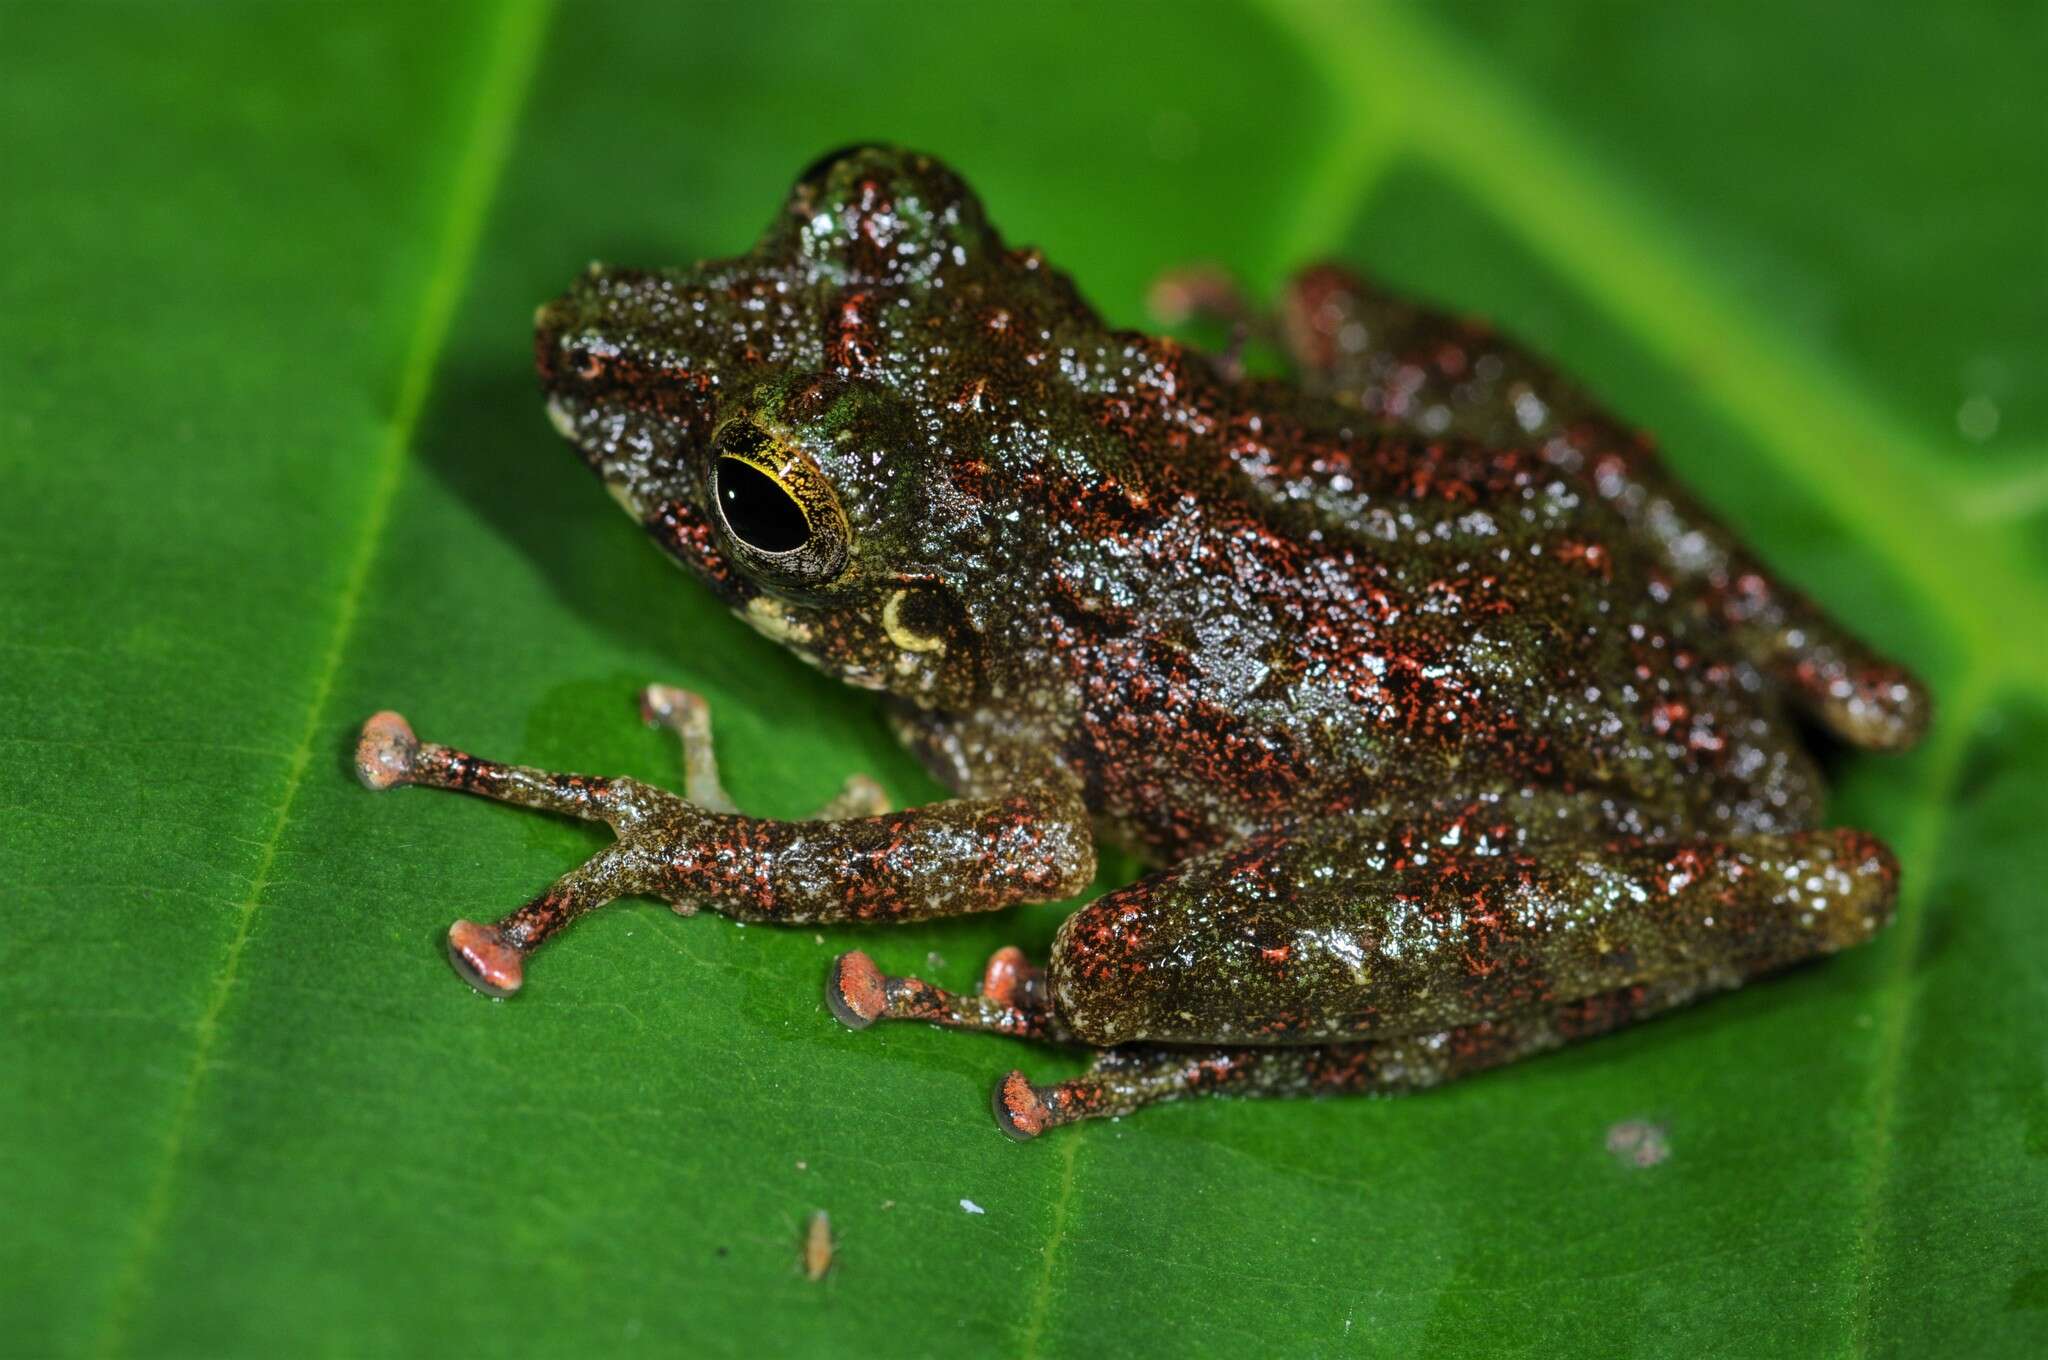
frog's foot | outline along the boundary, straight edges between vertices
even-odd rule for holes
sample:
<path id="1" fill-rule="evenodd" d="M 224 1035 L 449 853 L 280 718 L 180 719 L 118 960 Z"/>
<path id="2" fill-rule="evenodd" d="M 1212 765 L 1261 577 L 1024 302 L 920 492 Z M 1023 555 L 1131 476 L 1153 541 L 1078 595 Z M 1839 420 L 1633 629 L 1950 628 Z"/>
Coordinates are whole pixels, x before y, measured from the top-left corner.
<path id="1" fill-rule="evenodd" d="M 839 956 L 831 967 L 826 992 L 827 1005 L 841 1022 L 854 1029 L 864 1029 L 879 1019 L 923 1021 L 949 1027 L 987 1031 L 1056 1042 L 1068 1042 L 1069 1036 L 1052 1011 L 1041 972 L 1027 961 L 1022 951 L 1012 946 L 998 950 L 988 961 L 978 992 L 971 997 L 948 992 L 920 979 L 883 974 L 868 954 L 855 950 Z"/>
<path id="2" fill-rule="evenodd" d="M 564 773 L 498 762 L 417 738 L 403 718 L 387 711 L 367 721 L 358 741 L 357 773 L 374 790 L 405 784 L 446 789 L 611 826 L 615 843 L 495 924 L 459 920 L 448 933 L 449 956 L 459 975 L 479 990 L 502 997 L 520 989 L 524 958 L 580 916 L 627 895 L 656 896 L 685 916 L 706 907 L 743 920 L 810 924 L 899 921 L 990 911 L 1026 900 L 1051 900 L 1078 892 L 1094 874 L 1093 846 L 1080 800 L 1064 786 L 998 798 L 960 799 L 916 811 L 889 813 L 880 786 L 857 775 L 812 819 L 781 821 L 716 810 L 636 780 Z M 659 686 L 641 696 L 649 718 L 679 732 L 693 766 L 692 790 L 702 799 L 725 801 L 708 754 L 709 724 L 701 699 Z M 1040 1017 L 1024 1010 L 1006 1026 L 1016 1032 L 1042 1032 Z M 948 868 L 948 855 L 974 866 L 971 874 Z"/>
<path id="3" fill-rule="evenodd" d="M 1048 1129 L 1090 1118 L 1119 1117 L 1149 1105 L 1189 1095 L 1252 1087 L 1263 1093 L 1279 1093 L 1279 1086 L 1290 1085 L 1304 1093 L 1317 1090 L 1308 1056 L 1325 1051 L 1314 1049 L 1239 1048 L 1235 1049 L 1113 1049 L 1100 1052 L 1085 1075 L 1045 1085 L 1033 1084 L 1020 1070 L 1007 1073 L 992 1092 L 992 1110 L 1002 1131 L 1018 1141 L 1030 1140 Z"/>

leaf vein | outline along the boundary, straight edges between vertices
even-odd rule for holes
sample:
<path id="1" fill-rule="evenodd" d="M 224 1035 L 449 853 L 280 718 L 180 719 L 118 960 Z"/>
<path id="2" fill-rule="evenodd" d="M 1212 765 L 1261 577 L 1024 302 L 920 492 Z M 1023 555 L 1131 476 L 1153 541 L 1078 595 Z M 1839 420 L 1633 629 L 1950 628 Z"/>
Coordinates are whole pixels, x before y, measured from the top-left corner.
<path id="1" fill-rule="evenodd" d="M 1041 1249 L 1041 1267 L 1035 1287 L 1020 1350 L 1024 1360 L 1036 1360 L 1043 1332 L 1051 1309 L 1055 1271 L 1059 1250 L 1065 1239 L 1070 1208 L 1075 1193 L 1077 1156 L 1084 1130 L 1074 1128 L 1060 1144 L 1062 1162 L 1059 1188 L 1054 1202 L 1051 1226 L 1046 1243 Z"/>
<path id="2" fill-rule="evenodd" d="M 1873 1286 L 1878 1238 L 1884 1216 L 1900 1081 L 1911 1017 L 1920 995 L 1912 979 L 1919 962 L 1927 884 L 1936 860 L 1972 735 L 1987 705 L 1989 688 L 1979 683 L 1960 697 L 1944 720 L 1929 754 L 1926 788 L 1899 840 L 1900 859 L 1919 870 L 1903 891 L 1891 942 L 1891 967 L 1877 1001 L 1876 1052 L 1867 1104 L 1871 1114 L 1863 1159 L 1865 1164 L 1853 1263 L 1854 1312 L 1851 1321 L 1850 1350 L 1859 1355 L 1870 1353 L 1876 1296 Z"/>
<path id="3" fill-rule="evenodd" d="M 194 1028 L 193 1051 L 175 1096 L 155 1174 L 135 1222 L 124 1262 L 116 1275 L 98 1353 L 121 1354 L 176 1196 L 177 1175 L 218 1043 L 222 1020 L 309 766 L 387 529 L 413 437 L 424 409 L 461 293 L 468 278 L 484 220 L 533 74 L 548 16 L 548 0 L 513 0 L 505 7 L 452 182 L 442 233 L 402 368 L 391 417 L 375 454 L 359 532 L 347 565 L 328 639 L 314 677 L 302 730 L 285 774 L 283 788 L 245 893 L 235 906 L 232 936 Z"/>

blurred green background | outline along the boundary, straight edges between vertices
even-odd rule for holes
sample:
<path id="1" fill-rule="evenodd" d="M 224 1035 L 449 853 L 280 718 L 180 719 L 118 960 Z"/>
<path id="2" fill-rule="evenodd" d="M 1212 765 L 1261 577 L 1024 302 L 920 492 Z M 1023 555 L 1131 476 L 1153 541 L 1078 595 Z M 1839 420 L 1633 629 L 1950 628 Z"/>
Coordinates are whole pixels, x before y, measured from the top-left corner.
<path id="1" fill-rule="evenodd" d="M 0 1353 L 12 1355 L 531 1354 L 2039 1354 L 2048 1339 L 2048 931 L 2048 232 L 2048 21 L 2040 5 L 1835 5 L 749 4 L 2 6 L 0 19 Z M 993 943 L 1047 938 L 1058 908 L 886 934 L 756 930 L 634 903 L 599 915 L 536 963 L 526 996 L 490 1004 L 448 975 L 439 930 L 516 903 L 593 847 L 585 829 L 451 797 L 365 794 L 346 772 L 354 723 L 388 704 L 432 735 L 540 764 L 675 779 L 669 743 L 632 721 L 631 692 L 661 678 L 711 697 L 731 787 L 752 810 L 793 815 L 865 768 L 905 801 L 932 794 L 870 707 L 724 617 L 647 546 L 546 427 L 529 375 L 528 314 L 589 259 L 675 264 L 744 247 L 812 156 L 859 137 L 915 143 L 960 165 L 1011 239 L 1040 243 L 1113 319 L 1139 325 L 1146 282 L 1165 265 L 1214 259 L 1269 288 L 1293 262 L 1328 253 L 1519 330 L 1665 439 L 1672 462 L 1794 578 L 1933 681 L 1943 717 L 1915 756 L 1837 759 L 1834 814 L 1889 838 L 1909 870 L 1902 920 L 1876 947 L 1616 1038 L 1409 1101 L 1185 1104 L 1012 1146 L 988 1118 L 988 1084 L 1014 1061 L 1051 1075 L 1070 1059 L 910 1025 L 849 1034 L 820 1005 L 824 962 L 847 946 L 963 984 Z M 1670 1159 L 1637 1169 L 1605 1151 L 1605 1129 L 1631 1117 L 1665 1126 Z M 838 1267 L 818 1285 L 796 1271 L 800 1223 L 822 1207 L 839 1230 Z"/>

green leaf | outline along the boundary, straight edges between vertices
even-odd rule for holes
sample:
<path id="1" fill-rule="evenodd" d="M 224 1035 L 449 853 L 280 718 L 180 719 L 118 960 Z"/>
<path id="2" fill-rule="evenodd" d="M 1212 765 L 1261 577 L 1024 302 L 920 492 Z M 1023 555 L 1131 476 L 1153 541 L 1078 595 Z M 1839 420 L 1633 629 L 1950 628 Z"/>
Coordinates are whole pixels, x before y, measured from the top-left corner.
<path id="1" fill-rule="evenodd" d="M 2048 279 L 2040 233 L 2042 24 L 1960 7 L 1898 21 L 1830 6 L 1416 6 L 933 7 L 750 5 L 11 7 L 0 10 L 0 393 L 0 1350 L 29 1356 L 505 1353 L 2038 1353 L 2048 1340 L 2048 993 L 2041 887 L 2048 873 Z M 1518 329 L 1664 438 L 1672 460 L 1784 570 L 1935 684 L 1943 715 L 1915 756 L 1837 759 L 1835 816 L 1886 836 L 1909 873 L 1901 921 L 1875 947 L 1623 1035 L 1433 1094 L 1399 1101 L 1193 1102 L 1012 1146 L 987 1116 L 990 1080 L 1014 1062 L 1050 1074 L 1071 1059 L 909 1025 L 849 1034 L 821 1006 L 824 962 L 846 946 L 959 981 L 1000 941 L 1044 944 L 1058 909 L 884 933 L 772 931 L 627 904 L 577 927 L 514 1003 L 486 1003 L 448 976 L 438 932 L 517 902 L 593 847 L 584 829 L 456 798 L 365 794 L 347 774 L 354 724 L 394 705 L 430 734 L 537 764 L 676 779 L 668 744 L 632 721 L 632 691 L 659 678 L 709 695 L 734 793 L 758 812 L 794 814 L 864 768 L 906 801 L 933 793 L 857 693 L 834 686 L 724 616 L 653 553 L 546 429 L 528 372 L 527 316 L 588 258 L 677 263 L 749 242 L 794 171 L 826 147 L 873 136 L 929 147 L 965 169 L 1011 238 L 1040 242 L 1116 320 L 1141 324 L 1144 284 L 1164 265 L 1213 258 L 1268 286 L 1299 259 L 1331 253 Z M 1648 1168 L 1609 1155 L 1605 1131 L 1630 1118 L 1662 1124 L 1671 1155 Z M 840 1244 L 822 1284 L 797 1270 L 801 1223 L 825 1208 Z"/>

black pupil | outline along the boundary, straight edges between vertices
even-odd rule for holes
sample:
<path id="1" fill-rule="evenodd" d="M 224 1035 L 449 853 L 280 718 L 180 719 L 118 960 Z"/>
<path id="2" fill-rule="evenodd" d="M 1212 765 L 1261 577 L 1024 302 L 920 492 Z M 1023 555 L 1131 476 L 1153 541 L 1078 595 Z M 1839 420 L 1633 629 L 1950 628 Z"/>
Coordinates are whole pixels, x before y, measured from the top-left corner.
<path id="1" fill-rule="evenodd" d="M 759 552 L 771 554 L 789 552 L 804 546 L 810 535 L 808 523 L 795 499 L 774 480 L 751 464 L 730 456 L 721 456 L 715 468 L 715 495 L 727 527 L 738 540 Z"/>

